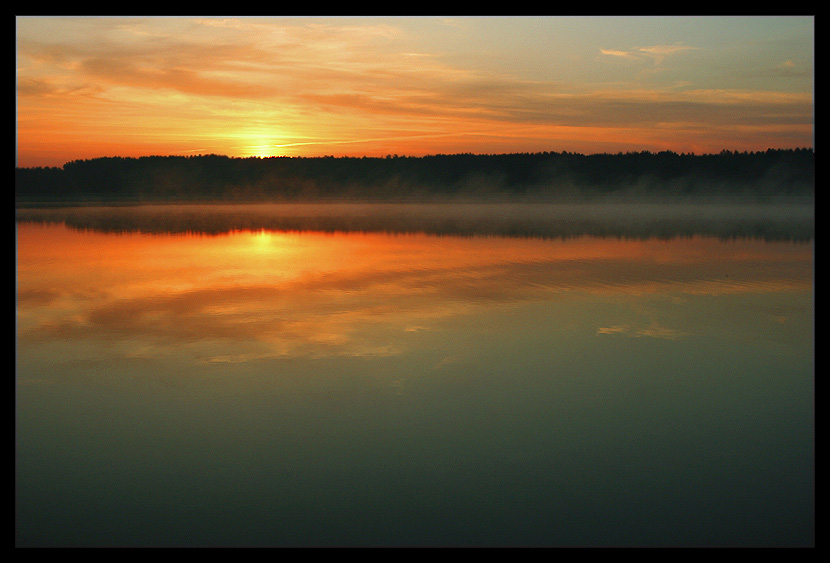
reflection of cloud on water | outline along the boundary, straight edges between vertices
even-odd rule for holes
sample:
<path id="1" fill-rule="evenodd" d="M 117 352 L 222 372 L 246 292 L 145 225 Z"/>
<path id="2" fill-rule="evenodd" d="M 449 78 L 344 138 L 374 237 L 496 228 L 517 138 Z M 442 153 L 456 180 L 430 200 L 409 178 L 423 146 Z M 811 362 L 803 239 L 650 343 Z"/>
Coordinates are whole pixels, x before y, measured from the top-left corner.
<path id="1" fill-rule="evenodd" d="M 678 330 L 662 326 L 661 326 L 655 322 L 650 326 L 644 329 L 642 329 L 636 332 L 636 336 L 644 336 L 672 340 L 682 339 L 688 336 L 688 333 Z"/>
<path id="2" fill-rule="evenodd" d="M 682 296 L 812 291 L 812 247 L 804 244 L 717 240 L 703 237 L 665 241 L 583 237 L 565 241 L 492 237 L 484 238 L 370 235 L 296 235 L 277 240 L 252 239 L 251 234 L 230 234 L 225 237 L 87 235 L 59 227 L 21 227 L 19 238 L 29 248 L 48 250 L 51 267 L 30 276 L 24 262 L 18 296 L 18 343 L 22 349 L 57 341 L 94 343 L 111 356 L 148 358 L 159 352 L 187 353 L 200 362 L 231 364 L 260 359 L 294 356 L 385 356 L 403 353 L 415 342 L 438 341 L 444 321 L 475 319 L 475 314 L 514 304 L 621 296 L 627 300 L 655 294 L 676 301 Z M 677 340 L 688 334 L 644 321 L 639 327 L 611 323 L 595 333 Z M 276 251 L 266 254 L 261 244 L 267 241 Z"/>
<path id="3" fill-rule="evenodd" d="M 81 314 L 48 318 L 33 324 L 19 334 L 21 345 L 55 340 L 136 341 L 135 350 L 126 355 L 148 357 L 152 350 L 189 348 L 203 361 L 214 363 L 236 363 L 249 360 L 293 355 L 314 356 L 340 355 L 349 356 L 386 356 L 399 353 L 399 349 L 387 343 L 371 344 L 371 334 L 376 327 L 404 321 L 409 317 L 406 312 L 394 307 L 378 308 L 367 302 L 356 303 L 353 295 L 343 292 L 344 300 L 332 294 L 323 299 L 313 291 L 291 291 L 285 287 L 256 287 L 206 288 L 170 295 L 154 294 L 128 299 L 113 299 L 86 303 Z"/>
<path id="4" fill-rule="evenodd" d="M 207 354 L 197 359 L 199 363 L 214 364 L 239 364 L 254 361 L 285 358 L 292 356 L 301 356 L 315 358 L 329 357 L 333 355 L 349 357 L 387 357 L 399 355 L 403 352 L 400 348 L 392 346 L 373 346 L 354 344 L 344 341 L 336 347 L 301 347 L 296 341 L 293 346 L 286 342 L 287 346 L 278 346 L 257 352 L 212 355 Z"/>
<path id="5" fill-rule="evenodd" d="M 629 332 L 629 327 L 626 325 L 616 325 L 608 327 L 601 327 L 597 329 L 597 334 L 617 334 Z"/>
<path id="6" fill-rule="evenodd" d="M 35 321 L 30 313 L 26 329 L 20 333 L 20 343 L 65 339 L 137 340 L 156 343 L 159 348 L 192 347 L 204 361 L 234 363 L 254 359 L 291 356 L 362 355 L 384 356 L 399 353 L 406 340 L 430 331 L 438 319 L 463 317 L 475 310 L 520 301 L 559 299 L 566 295 L 639 295 L 669 290 L 714 295 L 730 292 L 808 288 L 810 279 L 773 280 L 769 285 L 731 283 L 724 287 L 710 280 L 697 280 L 698 273 L 684 264 L 659 266 L 625 259 L 617 264 L 600 259 L 579 261 L 561 260 L 488 264 L 472 267 L 464 265 L 392 270 L 332 271 L 265 285 L 201 287 L 172 293 L 150 290 L 145 295 L 118 298 L 88 296 L 84 301 L 76 301 L 77 311 L 71 315 L 58 314 Z M 639 328 L 621 325 L 602 327 L 596 333 L 679 340 L 685 333 L 654 324 Z M 669 279 L 660 282 L 654 281 L 657 273 Z M 37 309 L 39 303 L 36 299 L 27 306 Z"/>
<path id="7" fill-rule="evenodd" d="M 678 340 L 689 336 L 689 333 L 675 329 L 662 326 L 654 320 L 648 327 L 642 328 L 633 327 L 629 325 L 615 325 L 607 327 L 601 327 L 597 329 L 596 335 L 618 335 L 632 337 L 647 337 L 670 340 Z"/>

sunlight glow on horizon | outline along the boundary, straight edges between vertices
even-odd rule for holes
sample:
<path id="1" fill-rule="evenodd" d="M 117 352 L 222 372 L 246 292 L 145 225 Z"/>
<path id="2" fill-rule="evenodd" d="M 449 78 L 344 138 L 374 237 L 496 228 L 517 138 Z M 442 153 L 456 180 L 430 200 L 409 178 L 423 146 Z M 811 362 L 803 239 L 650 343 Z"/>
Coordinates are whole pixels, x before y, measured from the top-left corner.
<path id="1" fill-rule="evenodd" d="M 47 17 L 17 17 L 17 166 L 60 166 L 70 160 L 112 156 L 220 154 L 237 157 L 294 156 L 366 156 L 563 151 L 584 153 L 670 150 L 695 153 L 813 147 L 813 17 L 805 17 L 613 17 L 365 17 L 347 18 Z"/>

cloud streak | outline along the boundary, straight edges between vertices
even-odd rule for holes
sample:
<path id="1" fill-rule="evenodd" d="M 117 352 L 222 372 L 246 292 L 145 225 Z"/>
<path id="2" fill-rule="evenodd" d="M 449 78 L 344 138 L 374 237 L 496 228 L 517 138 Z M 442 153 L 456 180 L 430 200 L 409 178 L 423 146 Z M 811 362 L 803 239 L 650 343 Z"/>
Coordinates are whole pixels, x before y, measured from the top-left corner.
<path id="1" fill-rule="evenodd" d="M 698 49 L 698 47 L 683 45 L 651 45 L 628 50 L 610 49 L 600 49 L 600 52 L 604 55 L 621 58 L 636 60 L 647 60 L 658 64 L 662 63 L 665 58 L 685 51 Z"/>

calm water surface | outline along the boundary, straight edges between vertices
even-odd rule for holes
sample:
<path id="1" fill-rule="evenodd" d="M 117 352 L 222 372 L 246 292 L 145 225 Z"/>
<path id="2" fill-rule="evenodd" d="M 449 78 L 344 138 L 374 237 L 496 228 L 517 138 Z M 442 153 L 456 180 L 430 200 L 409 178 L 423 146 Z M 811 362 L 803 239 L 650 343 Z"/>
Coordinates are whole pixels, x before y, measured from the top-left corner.
<path id="1" fill-rule="evenodd" d="M 470 230 L 442 216 L 440 229 L 277 228 L 273 223 L 238 225 L 239 213 L 182 223 L 183 211 L 130 208 L 106 216 L 21 220 L 17 226 L 17 544 L 41 546 L 786 546 L 814 544 L 813 241 L 808 237 L 723 236 L 696 224 L 702 234 L 642 231 L 635 236 L 570 231 L 564 236 L 517 233 L 516 226 Z"/>

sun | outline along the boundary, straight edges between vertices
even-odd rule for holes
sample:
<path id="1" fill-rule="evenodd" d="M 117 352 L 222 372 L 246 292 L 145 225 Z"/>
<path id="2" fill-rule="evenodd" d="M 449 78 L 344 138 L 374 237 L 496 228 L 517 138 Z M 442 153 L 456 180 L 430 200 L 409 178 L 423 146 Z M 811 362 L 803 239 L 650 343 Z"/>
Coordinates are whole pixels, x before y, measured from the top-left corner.
<path id="1" fill-rule="evenodd" d="M 238 144 L 234 147 L 234 152 L 241 157 L 252 157 L 265 158 L 273 156 L 282 156 L 286 154 L 285 147 L 285 143 L 281 140 L 286 138 L 285 132 L 277 129 L 258 129 L 241 131 L 233 136 L 237 140 Z"/>
<path id="2" fill-rule="evenodd" d="M 252 145 L 245 148 L 245 154 L 242 156 L 251 157 L 255 157 L 264 158 L 274 156 L 274 145 L 265 144 L 263 145 Z"/>
<path id="3" fill-rule="evenodd" d="M 273 142 L 273 135 L 261 134 L 247 137 L 247 143 L 239 147 L 240 156 L 247 157 L 258 157 L 263 158 L 276 155 L 275 154 L 279 149 L 279 145 Z"/>

